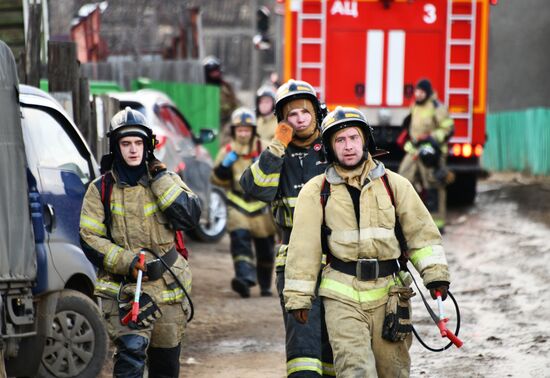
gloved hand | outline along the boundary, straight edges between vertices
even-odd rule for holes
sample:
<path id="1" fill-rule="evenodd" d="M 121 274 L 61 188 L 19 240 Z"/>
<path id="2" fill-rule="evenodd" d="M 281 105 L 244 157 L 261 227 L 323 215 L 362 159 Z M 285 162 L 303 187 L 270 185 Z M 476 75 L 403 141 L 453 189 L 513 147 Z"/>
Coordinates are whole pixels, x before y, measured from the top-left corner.
<path id="1" fill-rule="evenodd" d="M 226 155 L 221 163 L 222 166 L 228 168 L 232 166 L 238 159 L 239 158 L 238 154 L 234 151 L 231 151 L 227 154 Z"/>
<path id="2" fill-rule="evenodd" d="M 142 265 L 139 261 L 139 256 L 136 256 L 132 262 L 130 266 L 130 274 L 129 274 L 133 279 L 134 282 L 137 281 L 138 273 L 140 270 L 145 273 L 147 272 L 147 264 L 144 262 Z M 146 282 L 147 280 L 148 282 L 148 277 L 144 274 L 142 277 L 142 281 Z"/>
<path id="3" fill-rule="evenodd" d="M 158 174 L 167 170 L 167 166 L 163 163 L 154 157 L 153 158 L 153 159 L 149 161 L 148 166 L 149 172 L 151 176 L 151 177 L 155 178 Z"/>
<path id="4" fill-rule="evenodd" d="M 440 281 L 438 282 L 433 282 L 428 285 L 428 288 L 430 292 L 431 297 L 435 300 L 436 298 L 436 291 L 438 291 L 441 293 L 441 297 L 443 301 L 447 298 L 448 291 L 449 285 L 447 282 Z"/>
<path id="5" fill-rule="evenodd" d="M 286 148 L 292 139 L 294 131 L 294 128 L 288 123 L 284 121 L 282 121 L 276 126 L 274 135 L 273 139 L 280 141 Z"/>
<path id="6" fill-rule="evenodd" d="M 148 294 L 142 292 L 140 296 L 139 303 L 139 310 L 136 322 L 129 321 L 127 325 L 133 329 L 137 329 L 149 327 L 153 323 L 162 316 L 162 312 L 157 305 Z M 121 320 L 132 310 L 133 300 L 128 302 L 123 302 L 119 303 L 119 316 Z"/>
<path id="7" fill-rule="evenodd" d="M 309 310 L 307 309 L 299 309 L 295 310 L 291 310 L 290 313 L 292 314 L 296 321 L 297 321 L 302 324 L 303 324 L 307 323 L 308 319 Z"/>

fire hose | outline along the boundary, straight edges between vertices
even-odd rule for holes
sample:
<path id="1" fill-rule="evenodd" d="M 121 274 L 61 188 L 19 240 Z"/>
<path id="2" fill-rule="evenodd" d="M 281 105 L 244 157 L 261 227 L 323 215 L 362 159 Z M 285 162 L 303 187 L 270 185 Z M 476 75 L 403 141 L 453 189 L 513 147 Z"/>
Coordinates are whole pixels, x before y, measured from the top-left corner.
<path id="1" fill-rule="evenodd" d="M 436 295 L 439 315 L 435 313 L 428 304 L 413 275 L 409 272 L 427 310 L 439 330 L 441 337 L 447 337 L 450 341 L 448 344 L 441 348 L 435 348 L 431 347 L 424 342 L 413 326 L 412 331 L 422 346 L 431 351 L 436 352 L 441 352 L 449 348 L 454 344 L 458 349 L 464 344 L 458 337 L 461 321 L 459 306 L 455 298 L 450 291 L 447 292 L 455 306 L 457 323 L 455 331 L 453 332 L 447 328 L 446 323 L 448 322 L 449 318 L 445 316 L 443 305 L 440 292 L 436 290 Z"/>

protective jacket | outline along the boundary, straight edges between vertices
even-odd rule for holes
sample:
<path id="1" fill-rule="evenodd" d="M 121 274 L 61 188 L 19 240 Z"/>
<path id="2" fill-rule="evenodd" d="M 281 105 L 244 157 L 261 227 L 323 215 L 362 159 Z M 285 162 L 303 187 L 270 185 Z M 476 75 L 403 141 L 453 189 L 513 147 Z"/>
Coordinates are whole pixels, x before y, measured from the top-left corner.
<path id="1" fill-rule="evenodd" d="M 244 146 L 234 141 L 228 144 L 218 152 L 211 177 L 211 181 L 215 184 L 227 189 L 226 194 L 228 205 L 233 209 L 246 217 L 239 216 L 230 210 L 230 217 L 228 227 L 229 231 L 236 229 L 247 229 L 251 230 L 253 236 L 263 237 L 274 235 L 275 230 L 268 207 L 268 203 L 260 201 L 245 193 L 239 182 L 244 171 L 250 166 L 253 161 L 257 160 L 264 147 L 260 139 L 256 137 L 251 141 L 250 145 Z M 224 167 L 221 163 L 230 151 L 236 152 L 239 157 L 230 167 Z M 262 217 L 254 217 L 260 215 Z"/>
<path id="2" fill-rule="evenodd" d="M 328 246 L 332 255 L 345 262 L 352 262 L 362 258 L 382 260 L 398 259 L 401 252 L 394 230 L 397 213 L 410 251 L 410 260 L 422 277 L 425 285 L 437 281 L 450 281 L 447 264 L 440 234 L 421 200 L 410 183 L 402 177 L 384 168 L 383 163 L 375 162 L 369 158 L 361 180 L 362 184 L 359 200 L 359 225 L 356 219 L 354 206 L 344 181 L 331 165 L 325 173 L 312 179 L 304 186 L 298 198 L 294 226 L 288 250 L 284 295 L 286 310 L 309 309 L 314 295 L 315 285 L 321 265 L 321 226 L 324 218 L 327 225 L 332 231 L 328 237 Z M 354 276 L 332 269 L 330 264 L 323 269 L 319 295 L 360 306 L 365 310 L 377 307 L 387 302 L 389 288 L 396 282 L 391 275 L 370 281 L 360 281 Z M 326 204 L 324 217 L 320 198 L 321 188 L 325 179 L 331 184 L 331 193 Z M 392 201 L 381 178 L 386 173 L 397 207 L 392 206 Z"/>
<path id="3" fill-rule="evenodd" d="M 422 104 L 414 104 L 411 109 L 411 122 L 409 128 L 409 132 L 410 140 L 405 143 L 404 150 L 409 153 L 414 153 L 417 145 L 421 138 L 425 138 L 429 134 L 435 141 L 439 143 L 443 153 L 447 152 L 446 142 L 452 135 L 454 127 L 454 121 L 449 116 L 447 110 L 444 105 L 439 102 L 434 95 Z"/>
<path id="4" fill-rule="evenodd" d="M 99 270 L 95 291 L 95 295 L 107 298 L 116 298 L 122 284 L 127 283 L 132 265 L 141 249 L 146 247 L 162 257 L 174 248 L 175 229 L 185 231 L 195 227 L 198 223 L 200 215 L 200 204 L 198 199 L 176 174 L 169 172 L 160 173 L 152 180 L 145 174 L 136 186 L 128 186 L 118 180 L 117 175 L 113 172 L 114 183 L 110 197 L 111 218 L 109 231 L 105 224 L 105 214 L 100 191 L 96 184 L 100 177 L 89 186 L 83 202 L 80 223 L 80 233 L 84 251 L 88 258 Z M 151 280 L 142 284 L 143 291 L 150 295 L 156 303 L 165 304 L 182 302 L 185 298 L 183 291 L 169 272 L 165 271 L 160 279 Z M 191 286 L 191 274 L 186 260 L 178 254 L 172 268 L 189 293 Z M 146 253 L 146 262 L 156 259 L 152 254 Z"/>
<path id="5" fill-rule="evenodd" d="M 258 160 L 251 165 L 242 175 L 240 183 L 246 193 L 261 201 L 270 202 L 272 206 L 276 223 L 285 228 L 292 228 L 294 208 L 298 194 L 306 182 L 324 171 L 327 163 L 322 150 L 322 141 L 320 137 L 307 148 L 301 148 L 291 144 L 285 149 L 279 141 L 273 140 L 267 149 L 263 151 Z"/>
<path id="6" fill-rule="evenodd" d="M 257 120 L 257 132 L 260 138 L 264 141 L 271 141 L 273 137 L 278 123 L 275 114 L 271 114 L 264 116 L 259 116 Z"/>

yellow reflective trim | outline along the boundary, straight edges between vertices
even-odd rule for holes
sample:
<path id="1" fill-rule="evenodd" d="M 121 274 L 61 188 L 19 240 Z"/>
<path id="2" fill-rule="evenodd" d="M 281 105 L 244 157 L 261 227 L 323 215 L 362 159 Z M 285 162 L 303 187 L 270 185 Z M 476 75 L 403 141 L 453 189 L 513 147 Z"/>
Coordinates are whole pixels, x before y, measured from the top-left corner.
<path id="1" fill-rule="evenodd" d="M 332 363 L 322 362 L 323 376 L 336 376 L 334 365 Z"/>
<path id="2" fill-rule="evenodd" d="M 282 244 L 279 248 L 277 252 L 276 259 L 276 266 L 285 266 L 286 262 L 287 253 L 288 245 L 284 244 Z"/>
<path id="3" fill-rule="evenodd" d="M 414 266 L 416 266 L 420 260 L 421 260 L 432 255 L 432 246 L 428 246 L 423 248 L 415 250 L 410 256 L 410 259 Z"/>
<path id="4" fill-rule="evenodd" d="M 233 261 L 235 262 L 239 262 L 241 261 L 253 264 L 253 260 L 250 257 L 242 255 L 238 255 L 238 256 L 233 257 Z"/>
<path id="5" fill-rule="evenodd" d="M 119 203 L 113 202 L 111 202 L 110 208 L 112 213 L 118 215 L 124 216 L 125 214 L 125 210 L 123 205 Z"/>
<path id="6" fill-rule="evenodd" d="M 390 287 L 394 285 L 394 280 L 389 280 L 388 285 L 385 287 L 362 291 L 355 290 L 354 288 L 338 281 L 327 278 L 323 278 L 320 285 L 320 288 L 332 291 L 338 294 L 342 295 L 351 299 L 357 302 L 365 302 L 374 301 L 383 298 L 388 292 Z"/>
<path id="7" fill-rule="evenodd" d="M 440 245 L 433 245 L 412 252 L 410 259 L 417 271 L 422 272 L 426 268 L 431 265 L 447 265 L 447 261 L 445 255 L 443 247 Z"/>
<path id="8" fill-rule="evenodd" d="M 184 190 L 176 184 L 174 184 L 162 195 L 159 197 L 158 202 L 160 206 L 160 209 L 164 211 L 164 210 L 172 204 L 175 200 Z"/>
<path id="9" fill-rule="evenodd" d="M 260 210 L 266 207 L 268 205 L 264 202 L 258 201 L 248 202 L 243 199 L 242 198 L 231 191 L 227 191 L 227 199 L 239 207 L 245 210 L 250 213 Z"/>
<path id="10" fill-rule="evenodd" d="M 285 278 L 285 286 L 284 284 L 285 289 L 286 291 L 286 289 L 303 293 L 310 294 L 314 293 L 316 284 L 316 281 L 300 280 L 291 279 Z"/>
<path id="11" fill-rule="evenodd" d="M 298 197 L 283 197 L 282 200 L 283 204 L 287 205 L 288 207 L 293 208 L 296 206 L 297 198 Z"/>
<path id="12" fill-rule="evenodd" d="M 303 371 L 312 371 L 316 372 L 321 375 L 323 373 L 321 360 L 312 358 L 301 357 L 303 358 L 297 358 L 287 361 L 287 374 L 289 375 L 296 372 Z"/>
<path id="13" fill-rule="evenodd" d="M 106 236 L 106 232 L 107 232 L 106 226 L 102 223 L 90 217 L 85 215 L 81 215 L 80 222 L 80 227 L 82 228 L 86 228 L 102 236 Z"/>
<path id="14" fill-rule="evenodd" d="M 112 270 L 112 269 L 116 264 L 119 258 L 120 254 L 123 250 L 122 248 L 116 245 L 113 245 L 105 256 L 104 259 L 104 265 L 107 270 Z"/>
<path id="15" fill-rule="evenodd" d="M 117 295 L 120 289 L 120 284 L 116 282 L 99 279 L 96 283 L 95 288 L 95 290 L 100 292 L 107 293 L 113 295 Z"/>
<path id="16" fill-rule="evenodd" d="M 454 123 L 455 122 L 451 119 L 450 118 L 443 120 L 441 123 L 441 127 L 448 127 L 453 125 Z"/>
<path id="17" fill-rule="evenodd" d="M 278 187 L 280 177 L 280 173 L 267 174 L 263 172 L 259 166 L 259 161 L 254 163 L 251 167 L 251 171 L 254 181 L 257 186 L 264 187 Z"/>
<path id="18" fill-rule="evenodd" d="M 144 215 L 147 216 L 153 215 L 153 214 L 157 212 L 159 208 L 157 203 L 151 202 L 152 203 L 147 203 L 144 207 Z"/>

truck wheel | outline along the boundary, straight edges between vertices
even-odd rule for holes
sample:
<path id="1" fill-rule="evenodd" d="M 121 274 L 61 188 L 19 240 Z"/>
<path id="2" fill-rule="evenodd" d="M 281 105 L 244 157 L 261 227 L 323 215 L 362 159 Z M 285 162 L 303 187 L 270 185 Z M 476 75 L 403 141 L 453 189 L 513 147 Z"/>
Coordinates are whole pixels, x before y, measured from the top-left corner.
<path id="1" fill-rule="evenodd" d="M 223 236 L 225 234 L 227 222 L 227 208 L 223 191 L 217 188 L 213 187 L 210 194 L 209 209 L 209 216 L 208 223 L 201 222 L 198 227 L 188 233 L 191 238 L 199 241 L 211 243 L 219 241 Z"/>
<path id="2" fill-rule="evenodd" d="M 82 293 L 72 290 L 65 290 L 59 298 L 53 320 L 51 335 L 46 341 L 39 370 L 38 377 L 49 378 L 77 377 L 88 378 L 97 377 L 103 367 L 108 347 L 108 338 L 98 306 L 88 297 Z"/>
<path id="3" fill-rule="evenodd" d="M 461 206 L 466 205 L 473 205 L 476 196 L 477 176 L 474 174 L 457 174 L 456 178 L 454 183 L 450 185 L 447 189 L 447 203 L 450 205 L 457 205 Z"/>

